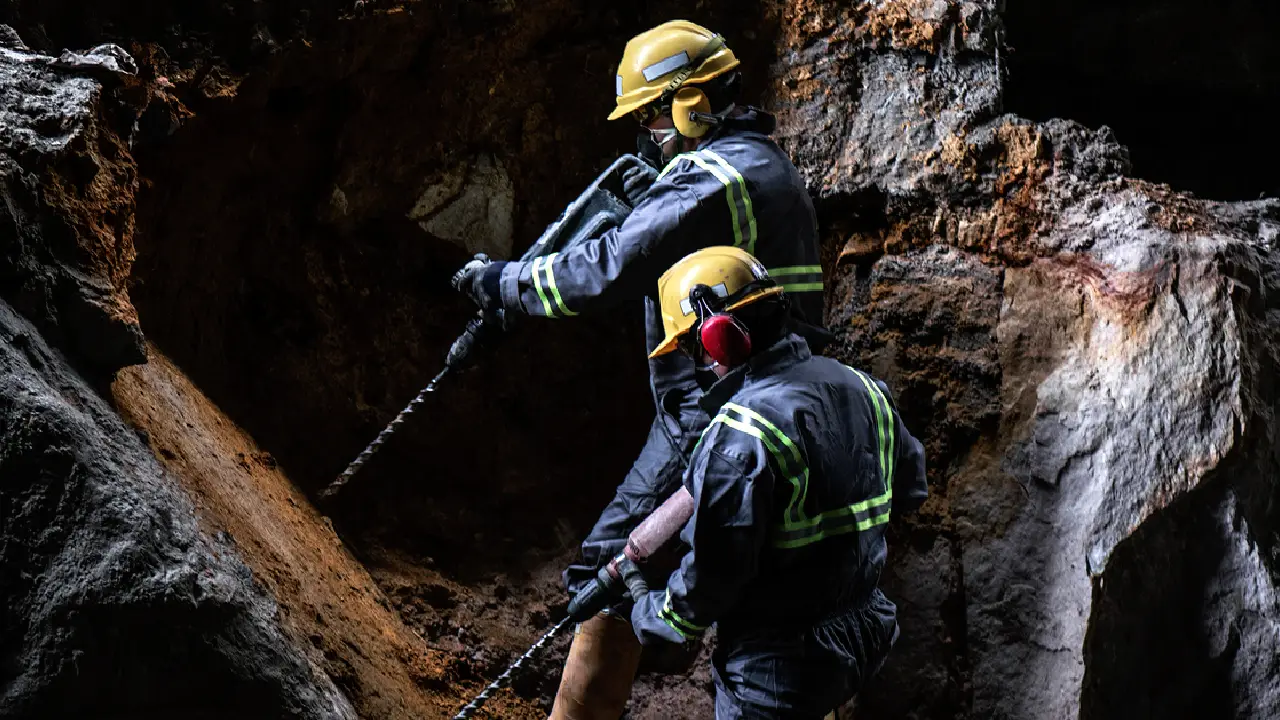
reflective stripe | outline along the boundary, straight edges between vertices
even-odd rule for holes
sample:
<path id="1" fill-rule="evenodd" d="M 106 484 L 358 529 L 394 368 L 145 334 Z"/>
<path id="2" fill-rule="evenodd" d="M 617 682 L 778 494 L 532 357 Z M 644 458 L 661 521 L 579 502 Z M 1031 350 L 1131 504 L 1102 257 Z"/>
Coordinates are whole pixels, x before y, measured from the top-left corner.
<path id="1" fill-rule="evenodd" d="M 744 213 L 743 215 L 745 227 L 741 230 L 735 229 L 735 235 L 738 239 L 740 245 L 742 233 L 746 235 L 746 252 L 754 255 L 757 236 L 757 225 L 752 204 L 745 180 L 738 170 L 711 149 L 706 149 L 698 151 L 719 164 L 723 170 L 733 178 L 740 194 L 736 200 L 743 206 Z"/>
<path id="2" fill-rule="evenodd" d="M 547 256 L 547 260 L 544 266 L 550 288 L 556 304 L 563 316 L 571 317 L 579 314 L 569 310 L 563 301 L 556 285 L 552 265 L 553 259 L 559 255 L 558 251 Z"/>
<path id="3" fill-rule="evenodd" d="M 753 207 L 744 178 L 736 169 L 716 153 L 708 149 L 680 154 L 671 160 L 658 176 L 659 181 L 675 167 L 681 159 L 689 159 L 712 175 L 724 185 L 732 223 L 736 247 L 740 247 L 754 255 L 758 230 Z"/>
<path id="4" fill-rule="evenodd" d="M 724 404 L 725 408 L 743 415 L 758 426 L 764 426 L 779 443 L 790 451 L 790 459 L 786 458 L 763 434 L 758 435 L 776 459 L 784 475 L 793 486 L 792 498 L 783 516 L 783 525 L 788 526 L 794 522 L 800 522 L 805 516 L 803 507 L 807 494 L 809 470 L 798 446 L 774 424 L 753 410 L 731 402 Z"/>
<path id="5" fill-rule="evenodd" d="M 623 89 L 623 79 L 620 74 L 616 76 L 616 95 L 620 96 L 624 94 Z"/>
<path id="6" fill-rule="evenodd" d="M 532 264 L 533 278 L 537 294 L 543 306 L 544 312 L 547 317 L 567 317 L 576 316 L 578 313 L 568 309 L 563 300 L 556 285 L 552 266 L 552 262 L 560 253 L 553 253 L 547 256 L 535 258 Z M 551 303 L 552 299 L 555 303 L 555 309 Z M 555 314 L 558 307 L 559 315 Z"/>
<path id="7" fill-rule="evenodd" d="M 552 308 L 545 293 L 540 275 L 540 264 L 545 262 L 549 259 L 545 257 L 536 257 L 532 264 L 532 273 L 536 291 L 544 310 L 544 314 L 548 317 L 554 317 Z"/>
<path id="8" fill-rule="evenodd" d="M 792 266 L 773 269 L 768 269 L 768 274 L 787 292 L 796 292 L 819 291 L 825 289 L 822 274 L 822 268 L 819 264 L 809 266 Z"/>
<path id="9" fill-rule="evenodd" d="M 670 588 L 665 593 L 664 603 L 659 613 L 660 619 L 684 638 L 689 640 L 691 636 L 701 635 L 708 627 L 696 625 L 684 619 L 675 612 L 671 604 Z"/>
<path id="10" fill-rule="evenodd" d="M 864 531 L 888 522 L 891 511 L 895 445 L 894 419 L 888 401 L 872 379 L 856 369 L 846 366 L 862 382 L 868 393 L 868 398 L 873 410 L 877 430 L 879 467 L 885 484 L 885 491 L 878 496 L 844 507 L 823 513 L 808 521 L 783 528 L 773 539 L 774 546 L 785 549 L 795 548 L 814 543 L 826 538 L 854 531 Z"/>
<path id="11" fill-rule="evenodd" d="M 647 82 L 651 82 L 660 77 L 676 70 L 690 63 L 690 59 L 687 51 L 681 51 L 679 54 L 673 55 L 648 66 L 642 69 L 642 73 Z"/>
<path id="12" fill-rule="evenodd" d="M 735 403 L 727 403 L 703 434 L 716 424 L 723 424 L 759 439 L 778 465 L 781 473 L 793 486 L 792 496 L 772 539 L 773 546 L 784 549 L 797 548 L 834 536 L 856 531 L 864 531 L 889 522 L 891 509 L 895 448 L 894 418 L 888 400 L 870 377 L 852 368 L 848 368 L 864 385 L 873 413 L 878 441 L 877 458 L 885 490 L 877 496 L 807 518 L 804 511 L 809 475 L 809 470 L 799 447 L 776 426 L 758 413 Z"/>

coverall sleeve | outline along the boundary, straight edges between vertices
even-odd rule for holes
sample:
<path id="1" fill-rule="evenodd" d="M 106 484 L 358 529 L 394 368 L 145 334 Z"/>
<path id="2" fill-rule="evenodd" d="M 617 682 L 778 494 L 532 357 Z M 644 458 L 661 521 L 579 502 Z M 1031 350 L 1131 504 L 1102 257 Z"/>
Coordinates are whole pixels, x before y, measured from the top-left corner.
<path id="1" fill-rule="evenodd" d="M 643 645 L 661 641 L 682 643 L 701 634 L 738 600 L 741 590 L 758 573 L 758 561 L 767 538 L 771 514 L 774 479 L 761 447 L 756 453 L 745 454 L 740 447 L 725 447 L 708 436 L 715 433 L 722 439 L 729 437 L 723 426 L 713 426 L 697 450 L 685 481 L 695 501 L 695 510 L 680 537 L 690 547 L 677 570 L 670 576 L 666 590 L 651 592 L 632 607 L 632 628 Z M 745 446 L 746 435 L 732 444 Z"/>
<path id="2" fill-rule="evenodd" d="M 502 307 L 531 315 L 558 318 L 605 310 L 627 295 L 636 295 L 653 290 L 661 273 L 694 248 L 693 244 L 700 233 L 701 209 L 697 194 L 685 184 L 658 181 L 621 225 L 574 246 L 527 262 L 503 262 L 498 283 Z"/>
<path id="3" fill-rule="evenodd" d="M 894 470 L 892 479 L 893 497 L 892 511 L 894 515 L 911 513 L 919 509 L 928 497 L 925 453 L 921 442 L 912 435 L 903 421 L 887 385 L 880 380 L 876 380 L 877 385 L 889 402 L 892 412 L 895 428 L 895 436 L 898 440 L 895 450 Z"/>

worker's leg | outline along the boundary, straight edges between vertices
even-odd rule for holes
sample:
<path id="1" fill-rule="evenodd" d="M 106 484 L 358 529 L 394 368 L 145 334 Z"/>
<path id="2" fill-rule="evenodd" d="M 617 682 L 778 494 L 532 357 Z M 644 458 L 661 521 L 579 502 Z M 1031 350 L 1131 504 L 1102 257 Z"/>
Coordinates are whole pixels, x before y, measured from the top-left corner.
<path id="1" fill-rule="evenodd" d="M 622 602 L 617 616 L 595 618 L 582 625 L 571 646 L 552 714 L 553 720 L 593 720 L 597 718 L 618 719 L 625 704 L 640 660 L 641 647 L 628 621 L 628 603 Z M 582 545 L 582 559 L 563 573 L 566 587 L 572 595 L 593 579 L 597 570 L 623 549 L 631 531 L 679 486 L 684 465 L 660 423 L 660 416 L 651 427 L 646 443 L 623 482 Z M 654 557 L 647 565 L 658 572 L 646 573 L 652 589 L 664 587 L 669 567 L 663 568 L 662 558 Z M 679 444 L 691 449 L 692 442 L 684 443 L 678 427 L 673 434 Z"/>
<path id="2" fill-rule="evenodd" d="M 838 692 L 833 707 L 837 707 L 852 700 L 880 672 L 899 636 L 900 629 L 896 619 L 896 605 L 877 588 L 867 603 L 862 607 L 835 618 L 815 628 L 812 636 L 816 654 L 825 657 L 842 669 L 839 679 Z"/>
<path id="3" fill-rule="evenodd" d="M 549 720 L 617 720 L 623 712 L 640 659 L 641 646 L 627 620 L 618 615 L 600 614 L 582 623 L 575 633 Z"/>

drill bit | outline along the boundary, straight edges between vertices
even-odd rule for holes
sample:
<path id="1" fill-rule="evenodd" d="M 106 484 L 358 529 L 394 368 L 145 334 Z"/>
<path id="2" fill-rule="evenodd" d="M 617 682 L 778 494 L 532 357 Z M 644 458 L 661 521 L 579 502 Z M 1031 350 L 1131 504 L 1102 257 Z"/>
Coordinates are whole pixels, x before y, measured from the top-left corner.
<path id="1" fill-rule="evenodd" d="M 521 668 L 523 664 L 534 656 L 572 620 L 567 616 L 561 620 L 538 640 L 501 675 L 456 715 L 453 720 L 463 720 L 473 717 L 475 712 L 479 710 L 490 697 L 492 693 L 506 686 L 510 681 L 514 673 Z"/>

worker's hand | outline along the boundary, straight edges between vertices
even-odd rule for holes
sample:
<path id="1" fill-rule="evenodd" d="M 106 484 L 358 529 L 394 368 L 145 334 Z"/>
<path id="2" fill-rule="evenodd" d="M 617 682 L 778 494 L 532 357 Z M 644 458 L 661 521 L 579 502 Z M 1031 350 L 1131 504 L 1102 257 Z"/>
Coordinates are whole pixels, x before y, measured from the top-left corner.
<path id="1" fill-rule="evenodd" d="M 643 646 L 638 672 L 678 675 L 687 673 L 697 658 L 702 647 L 702 638 L 694 638 L 682 643 L 656 642 Z"/>
<path id="2" fill-rule="evenodd" d="M 485 311 L 501 309 L 500 294 L 498 281 L 501 273 L 501 263 L 495 265 L 484 253 L 479 253 L 452 276 L 451 284 L 455 289 L 471 298 L 479 308 Z"/>
<path id="3" fill-rule="evenodd" d="M 657 179 L 658 171 L 646 164 L 634 166 L 623 174 L 623 189 L 629 203 L 634 207 L 639 204 L 640 200 Z"/>

